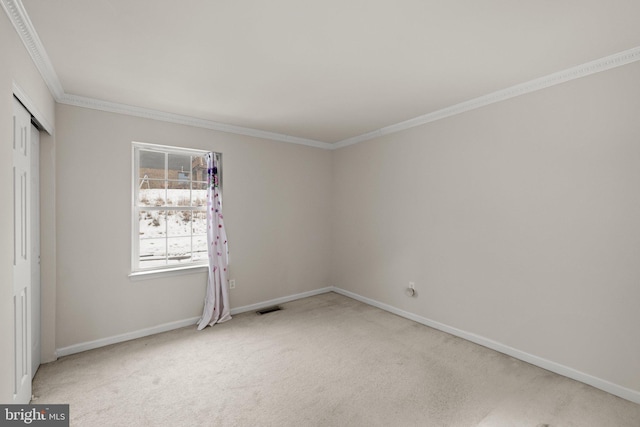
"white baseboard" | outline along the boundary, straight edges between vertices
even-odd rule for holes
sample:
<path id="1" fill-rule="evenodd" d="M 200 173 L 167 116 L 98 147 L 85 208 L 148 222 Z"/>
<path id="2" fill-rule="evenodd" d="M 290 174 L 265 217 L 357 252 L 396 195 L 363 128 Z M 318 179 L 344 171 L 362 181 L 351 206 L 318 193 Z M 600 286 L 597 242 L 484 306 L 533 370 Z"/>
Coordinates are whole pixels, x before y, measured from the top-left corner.
<path id="1" fill-rule="evenodd" d="M 196 324 L 200 318 L 198 317 L 191 318 L 159 325 L 118 335 L 87 342 L 76 344 L 56 350 L 56 358 L 61 357 L 106 346 L 168 331 Z M 296 300 L 329 292 L 333 291 L 333 287 L 328 287 L 306 292 L 278 298 L 254 304 L 230 309 L 233 316 L 234 315 Z"/>
<path id="2" fill-rule="evenodd" d="M 635 403 L 640 403 L 640 391 L 630 389 L 576 370 L 560 364 L 522 351 L 484 337 L 446 325 L 436 321 L 402 310 L 392 306 L 334 286 L 332 291 L 389 312 L 475 343 L 550 371 L 589 385 Z"/>
<path id="3" fill-rule="evenodd" d="M 332 287 L 326 287 L 310 291 L 301 293 L 287 296 L 266 301 L 258 303 L 231 309 L 231 314 L 234 315 L 250 311 L 259 310 L 263 308 L 296 300 L 313 296 L 330 292 L 331 292 L 335 289 Z"/>
<path id="4" fill-rule="evenodd" d="M 56 356 L 61 357 L 114 344 L 131 340 L 172 330 L 196 324 L 200 317 L 195 317 L 178 321 L 163 324 L 152 327 L 126 333 L 96 340 L 77 344 L 61 348 L 56 350 Z"/>

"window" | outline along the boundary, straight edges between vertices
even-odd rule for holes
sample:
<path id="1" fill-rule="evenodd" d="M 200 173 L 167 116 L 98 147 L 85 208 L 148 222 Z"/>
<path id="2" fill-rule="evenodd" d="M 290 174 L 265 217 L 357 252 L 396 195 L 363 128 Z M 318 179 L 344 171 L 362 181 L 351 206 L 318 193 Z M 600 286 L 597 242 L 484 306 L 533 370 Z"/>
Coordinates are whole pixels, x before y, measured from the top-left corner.
<path id="1" fill-rule="evenodd" d="M 204 151 L 133 142 L 133 199 L 132 274 L 204 265 L 208 263 L 206 223 L 207 185 L 207 165 Z"/>

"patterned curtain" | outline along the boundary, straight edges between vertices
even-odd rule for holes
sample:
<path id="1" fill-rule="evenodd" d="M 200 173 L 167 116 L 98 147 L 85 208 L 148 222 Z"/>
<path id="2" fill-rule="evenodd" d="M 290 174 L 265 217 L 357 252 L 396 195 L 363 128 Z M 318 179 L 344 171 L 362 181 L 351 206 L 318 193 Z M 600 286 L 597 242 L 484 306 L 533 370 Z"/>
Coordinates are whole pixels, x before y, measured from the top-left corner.
<path id="1" fill-rule="evenodd" d="M 198 330 L 204 329 L 207 325 L 212 326 L 216 323 L 224 322 L 231 319 L 229 306 L 227 274 L 228 262 L 228 249 L 226 233 L 223 220 L 221 193 L 219 185 L 218 167 L 219 163 L 219 154 L 215 153 L 206 154 L 208 173 L 207 209 L 207 237 L 209 261 L 209 273 L 203 314 L 198 323 Z"/>

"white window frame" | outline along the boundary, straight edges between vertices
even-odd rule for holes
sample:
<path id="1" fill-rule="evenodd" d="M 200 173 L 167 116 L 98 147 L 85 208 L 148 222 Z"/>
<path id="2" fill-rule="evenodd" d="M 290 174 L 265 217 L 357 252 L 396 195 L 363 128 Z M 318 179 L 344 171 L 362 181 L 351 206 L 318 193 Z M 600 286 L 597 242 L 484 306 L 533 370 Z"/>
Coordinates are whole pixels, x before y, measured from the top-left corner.
<path id="1" fill-rule="evenodd" d="M 167 206 L 154 207 L 138 205 L 140 184 L 139 170 L 140 166 L 140 150 L 169 154 L 200 156 L 206 155 L 209 151 L 139 142 L 133 141 L 132 146 L 132 192 L 131 207 L 132 211 L 131 270 L 130 277 L 135 278 L 153 277 L 158 274 L 167 275 L 197 272 L 206 269 L 209 260 L 205 258 L 201 261 L 150 267 L 140 267 L 140 254 L 139 215 L 140 211 L 151 211 L 155 210 L 162 211 L 172 210 L 181 211 L 185 210 L 206 212 L 206 206 L 181 206 L 177 207 Z M 165 181 L 167 178 L 168 165 L 165 164 Z M 190 182 L 202 182 L 193 179 L 190 173 Z M 165 233 L 165 239 L 170 238 Z M 219 166 L 219 173 L 221 176 L 221 170 Z"/>

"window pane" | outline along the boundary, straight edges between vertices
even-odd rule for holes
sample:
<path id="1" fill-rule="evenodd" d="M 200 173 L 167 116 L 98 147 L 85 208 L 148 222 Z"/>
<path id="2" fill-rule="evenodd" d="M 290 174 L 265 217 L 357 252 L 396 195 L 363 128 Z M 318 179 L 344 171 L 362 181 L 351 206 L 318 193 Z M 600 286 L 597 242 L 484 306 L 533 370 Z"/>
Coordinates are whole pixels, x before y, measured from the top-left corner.
<path id="1" fill-rule="evenodd" d="M 193 235 L 193 253 L 192 257 L 193 261 L 203 261 L 207 260 L 208 256 L 207 247 L 207 235 Z"/>
<path id="2" fill-rule="evenodd" d="M 175 185 L 182 185 L 177 182 L 169 182 L 169 188 L 167 191 L 167 205 L 176 206 L 190 206 L 190 194 L 189 183 L 186 188 L 172 188 L 172 186 L 175 187 Z"/>
<path id="3" fill-rule="evenodd" d="M 165 180 L 165 153 L 161 153 L 153 151 L 139 150 L 139 178 L 143 178 L 161 180 Z"/>
<path id="4" fill-rule="evenodd" d="M 192 159 L 192 181 L 201 181 L 206 183 L 207 179 L 207 165 L 205 156 L 194 156 Z"/>
<path id="5" fill-rule="evenodd" d="M 138 190 L 138 206 L 164 206 L 166 203 L 166 191 L 164 188 L 164 180 L 160 188 L 146 188 L 146 184 Z M 152 184 L 157 184 L 157 181 L 151 181 Z"/>
<path id="6" fill-rule="evenodd" d="M 202 207 L 206 206 L 207 190 L 207 182 L 193 182 L 192 185 L 192 191 L 191 195 L 192 199 L 191 206 L 195 206 Z"/>
<path id="7" fill-rule="evenodd" d="M 206 234 L 207 226 L 206 211 L 192 211 L 192 234 Z"/>
<path id="8" fill-rule="evenodd" d="M 139 227 L 138 231 L 140 240 L 152 238 L 163 237 L 166 235 L 166 217 L 164 211 L 140 211 L 138 216 L 139 222 Z"/>
<path id="9" fill-rule="evenodd" d="M 191 235 L 191 227 L 193 212 L 188 210 L 183 211 L 168 211 L 167 218 L 167 229 L 168 237 L 189 236 Z"/>
<path id="10" fill-rule="evenodd" d="M 175 237 L 167 239 L 168 249 L 168 264 L 174 264 L 184 262 L 191 262 L 191 236 L 187 237 Z"/>
<path id="11" fill-rule="evenodd" d="M 138 183 L 138 187 L 140 190 L 153 189 L 164 189 L 166 186 L 166 181 L 161 179 L 141 178 Z"/>
<path id="12" fill-rule="evenodd" d="M 191 155 L 168 154 L 168 179 L 186 182 L 188 184 L 191 179 Z"/>
<path id="13" fill-rule="evenodd" d="M 140 239 L 139 256 L 140 268 L 146 268 L 164 265 L 166 265 L 166 239 L 162 238 L 157 239 Z"/>

